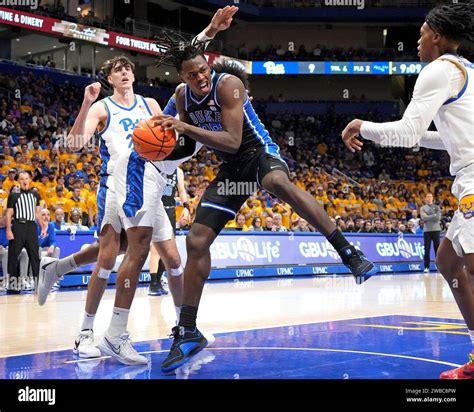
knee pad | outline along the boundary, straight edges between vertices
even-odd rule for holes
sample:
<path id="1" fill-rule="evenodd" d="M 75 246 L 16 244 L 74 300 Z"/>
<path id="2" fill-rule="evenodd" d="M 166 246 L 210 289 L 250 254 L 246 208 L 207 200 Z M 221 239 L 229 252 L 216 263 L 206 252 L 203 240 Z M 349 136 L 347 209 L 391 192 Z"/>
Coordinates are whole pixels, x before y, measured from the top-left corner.
<path id="1" fill-rule="evenodd" d="M 183 267 L 181 266 L 177 267 L 179 268 L 171 268 L 170 271 L 171 276 L 173 276 L 177 277 L 182 275 L 184 271 Z"/>
<path id="2" fill-rule="evenodd" d="M 98 275 L 99 278 L 104 279 L 109 279 L 110 275 L 112 271 L 112 270 L 101 268 L 99 268 Z"/>

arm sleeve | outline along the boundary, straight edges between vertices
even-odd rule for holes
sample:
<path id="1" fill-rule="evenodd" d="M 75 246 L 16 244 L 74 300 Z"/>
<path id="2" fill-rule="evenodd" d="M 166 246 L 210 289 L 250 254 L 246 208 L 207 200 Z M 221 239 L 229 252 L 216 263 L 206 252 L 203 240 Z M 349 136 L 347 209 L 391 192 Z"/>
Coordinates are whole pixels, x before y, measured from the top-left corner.
<path id="1" fill-rule="evenodd" d="M 423 69 L 419 76 L 414 88 L 413 97 L 404 114 L 401 120 L 393 122 L 381 123 L 375 123 L 364 120 L 360 131 L 362 136 L 366 139 L 371 140 L 383 146 L 412 147 L 419 142 L 423 134 L 428 128 L 440 107 L 449 99 L 451 93 L 450 76 L 452 63 L 441 61 L 437 61 L 432 63 Z"/>
<path id="2" fill-rule="evenodd" d="M 437 150 L 446 150 L 446 149 L 442 140 L 438 132 L 434 131 L 425 131 L 427 132 L 423 133 L 421 138 L 418 144 L 422 147 Z"/>
<path id="3" fill-rule="evenodd" d="M 194 45 L 199 42 L 205 42 L 204 46 L 204 50 L 207 49 L 207 48 L 210 43 L 214 38 L 215 37 L 210 37 L 206 35 L 205 30 L 204 30 L 201 32 L 192 39 L 191 44 L 192 45 Z"/>

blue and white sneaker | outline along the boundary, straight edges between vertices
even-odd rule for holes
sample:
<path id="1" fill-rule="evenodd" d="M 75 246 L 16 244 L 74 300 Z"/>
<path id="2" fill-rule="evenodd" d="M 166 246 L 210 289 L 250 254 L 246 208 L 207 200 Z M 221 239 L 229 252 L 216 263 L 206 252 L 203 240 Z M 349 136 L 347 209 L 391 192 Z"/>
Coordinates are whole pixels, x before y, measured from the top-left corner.
<path id="1" fill-rule="evenodd" d="M 186 328 L 182 326 L 177 326 L 172 328 L 172 333 L 169 337 L 174 339 L 174 340 L 167 358 L 162 363 L 162 370 L 165 374 L 178 368 L 191 359 L 195 355 L 208 346 L 208 341 L 200 331 L 196 328 Z"/>
<path id="2" fill-rule="evenodd" d="M 355 279 L 356 284 L 360 285 L 366 281 L 376 273 L 377 273 L 377 269 L 373 263 L 369 261 L 362 251 L 358 250 L 354 246 L 349 246 L 339 251 L 342 261 L 346 267 L 348 267 Z"/>

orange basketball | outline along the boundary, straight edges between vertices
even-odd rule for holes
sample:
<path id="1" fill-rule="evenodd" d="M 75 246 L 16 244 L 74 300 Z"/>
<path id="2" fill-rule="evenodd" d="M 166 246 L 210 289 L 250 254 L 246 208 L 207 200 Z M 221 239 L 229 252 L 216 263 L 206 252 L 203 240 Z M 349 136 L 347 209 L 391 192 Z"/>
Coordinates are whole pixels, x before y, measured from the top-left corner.
<path id="1" fill-rule="evenodd" d="M 142 119 L 135 128 L 132 137 L 134 148 L 141 157 L 151 161 L 155 161 L 164 160 L 174 149 L 176 142 L 176 133 L 173 129 L 163 130 L 161 126 L 153 126 L 154 121 L 150 119 Z"/>

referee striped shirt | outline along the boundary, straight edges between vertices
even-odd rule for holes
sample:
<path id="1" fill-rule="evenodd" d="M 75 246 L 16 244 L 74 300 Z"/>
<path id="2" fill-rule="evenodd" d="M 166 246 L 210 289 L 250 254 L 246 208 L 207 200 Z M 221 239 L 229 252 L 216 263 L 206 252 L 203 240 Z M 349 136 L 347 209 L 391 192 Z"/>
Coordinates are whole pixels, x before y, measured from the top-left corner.
<path id="1" fill-rule="evenodd" d="M 36 221 L 36 207 L 40 205 L 40 197 L 38 193 L 31 190 L 21 190 L 18 192 L 11 192 L 8 198 L 7 204 L 7 208 L 11 208 L 14 210 L 13 219 L 20 221 Z"/>

